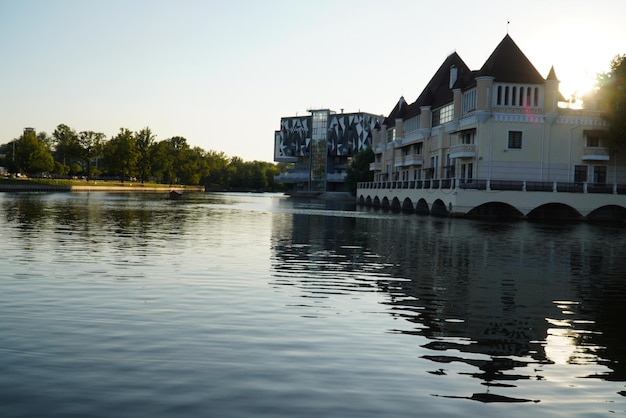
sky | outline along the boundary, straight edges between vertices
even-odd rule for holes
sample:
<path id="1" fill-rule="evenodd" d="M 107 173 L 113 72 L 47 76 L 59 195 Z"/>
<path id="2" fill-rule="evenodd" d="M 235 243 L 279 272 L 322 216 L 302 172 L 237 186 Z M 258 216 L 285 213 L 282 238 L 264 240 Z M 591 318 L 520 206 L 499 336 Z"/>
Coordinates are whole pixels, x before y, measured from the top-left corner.
<path id="1" fill-rule="evenodd" d="M 414 101 L 446 57 L 456 51 L 471 69 L 479 69 L 507 32 L 545 78 L 553 65 L 564 97 L 591 87 L 597 73 L 608 71 L 613 57 L 626 53 L 626 3 L 622 0 L 536 0 L 516 1 L 320 0 L 312 1 L 290 0 L 0 0 L 0 145 L 20 136 L 25 126 L 51 134 L 60 123 L 77 131 L 101 131 L 110 139 L 123 127 L 135 132 L 149 126 L 158 141 L 177 136 L 185 137 L 189 145 L 247 160 L 273 161 L 274 135 L 283 116 L 307 115 L 309 109 L 322 108 L 387 115 L 402 95 L 409 103 Z"/>

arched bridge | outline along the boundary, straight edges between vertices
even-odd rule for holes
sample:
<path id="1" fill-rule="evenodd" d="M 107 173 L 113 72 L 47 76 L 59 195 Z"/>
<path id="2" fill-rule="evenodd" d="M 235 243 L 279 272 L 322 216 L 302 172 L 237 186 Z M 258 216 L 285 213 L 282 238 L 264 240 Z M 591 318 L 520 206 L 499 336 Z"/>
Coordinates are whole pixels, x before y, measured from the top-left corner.
<path id="1" fill-rule="evenodd" d="M 470 184 L 456 182 L 452 179 L 447 181 L 397 182 L 359 183 L 357 190 L 357 203 L 364 205 L 399 211 L 413 212 L 441 216 L 546 219 L 577 220 L 626 220 L 626 185 L 608 185 L 596 186 L 585 184 L 554 183 L 498 182 L 475 181 Z"/>

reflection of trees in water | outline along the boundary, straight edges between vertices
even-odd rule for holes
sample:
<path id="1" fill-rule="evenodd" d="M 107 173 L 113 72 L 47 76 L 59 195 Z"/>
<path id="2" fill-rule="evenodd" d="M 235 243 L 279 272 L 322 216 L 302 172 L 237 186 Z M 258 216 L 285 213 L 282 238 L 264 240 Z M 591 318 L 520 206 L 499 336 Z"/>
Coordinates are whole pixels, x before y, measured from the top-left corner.
<path id="1" fill-rule="evenodd" d="M 160 243 L 165 246 L 167 242 L 180 236 L 186 228 L 187 213 L 184 209 L 185 201 L 180 202 L 166 201 L 162 195 L 146 194 L 136 195 L 122 194 L 118 195 L 98 193 L 88 194 L 65 194 L 25 194 L 13 195 L 3 199 L 0 208 L 9 225 L 14 225 L 19 229 L 27 232 L 32 231 L 32 239 L 42 243 L 47 241 L 53 245 L 74 246 L 88 252 L 109 251 L 113 248 L 131 256 L 147 254 L 150 246 Z M 22 233 L 21 238 L 26 239 L 30 237 Z"/>
<path id="2" fill-rule="evenodd" d="M 281 283 L 299 286 L 306 292 L 329 290 L 332 286 L 322 279 L 312 281 L 307 274 L 289 275 L 290 271 L 306 272 L 307 262 L 323 273 L 334 273 L 340 279 L 332 284 L 337 288 L 343 282 L 366 292 L 372 284 L 388 293 L 391 313 L 414 326 L 397 332 L 423 336 L 431 341 L 423 346 L 435 353 L 424 357 L 440 364 L 459 362 L 476 367 L 479 371 L 470 374 L 492 386 L 508 386 L 514 380 L 541 379 L 541 365 L 553 363 L 546 353 L 545 345 L 551 324 L 545 318 L 558 318 L 563 314 L 554 300 L 580 300 L 593 309 L 576 312 L 580 319 L 590 319 L 600 331 L 579 336 L 573 341 L 589 354 L 600 346 L 601 357 L 614 359 L 605 361 L 596 355 L 590 360 L 613 368 L 616 377 L 625 375 L 619 365 L 625 361 L 624 343 L 618 340 L 622 327 L 617 318 L 626 318 L 624 310 L 624 271 L 613 256 L 609 261 L 596 231 L 585 225 L 562 225 L 554 227 L 528 223 L 489 223 L 464 220 L 404 217 L 356 217 L 352 218 L 294 215 L 292 222 L 276 232 L 274 268 Z M 349 279 L 358 273 L 370 273 L 369 280 L 359 281 Z M 598 282 L 597 277 L 607 274 L 607 269 L 622 272 Z M 619 254 L 624 254 L 623 240 L 619 240 Z M 488 359 L 476 360 L 476 355 L 486 355 Z M 527 373 L 519 373 L 520 368 L 526 368 Z"/>
<path id="3" fill-rule="evenodd" d="M 8 197 L 2 200 L 2 211 L 7 222 L 11 224 L 14 223 L 22 230 L 37 230 L 41 227 L 46 224 L 47 220 L 46 208 L 39 194 L 29 194 L 20 195 L 18 198 L 14 195 L 8 194 Z"/>

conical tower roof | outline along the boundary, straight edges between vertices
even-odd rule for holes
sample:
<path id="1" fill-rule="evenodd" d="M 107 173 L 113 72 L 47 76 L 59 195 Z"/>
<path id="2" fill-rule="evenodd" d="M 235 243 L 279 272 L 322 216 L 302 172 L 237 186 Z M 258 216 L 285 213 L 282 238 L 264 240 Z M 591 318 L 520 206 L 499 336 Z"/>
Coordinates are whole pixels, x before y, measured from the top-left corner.
<path id="1" fill-rule="evenodd" d="M 509 35 L 507 34 L 495 49 L 479 71 L 476 76 L 493 76 L 496 82 L 506 82 L 536 84 L 540 84 L 546 81 L 540 74 Z"/>

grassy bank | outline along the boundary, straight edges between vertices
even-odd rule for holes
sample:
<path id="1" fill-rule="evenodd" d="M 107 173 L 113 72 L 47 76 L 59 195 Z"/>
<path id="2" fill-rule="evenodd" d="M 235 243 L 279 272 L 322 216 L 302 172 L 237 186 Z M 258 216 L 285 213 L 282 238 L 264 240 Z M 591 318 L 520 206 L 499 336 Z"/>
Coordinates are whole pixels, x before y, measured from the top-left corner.
<path id="1" fill-rule="evenodd" d="M 204 191 L 203 186 L 170 185 L 148 182 L 144 183 L 129 181 L 125 182 L 102 180 L 82 180 L 33 178 L 29 179 L 0 178 L 0 187 L 5 186 L 12 188 L 48 188 L 52 189 L 59 188 L 66 188 L 71 191 L 92 190 L 102 189 L 103 191 L 109 189 L 135 191 L 157 191 L 161 190 L 166 191 L 174 189 L 200 191 Z"/>

